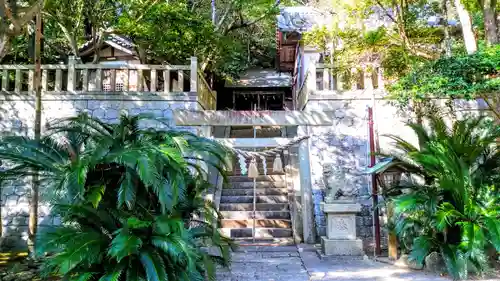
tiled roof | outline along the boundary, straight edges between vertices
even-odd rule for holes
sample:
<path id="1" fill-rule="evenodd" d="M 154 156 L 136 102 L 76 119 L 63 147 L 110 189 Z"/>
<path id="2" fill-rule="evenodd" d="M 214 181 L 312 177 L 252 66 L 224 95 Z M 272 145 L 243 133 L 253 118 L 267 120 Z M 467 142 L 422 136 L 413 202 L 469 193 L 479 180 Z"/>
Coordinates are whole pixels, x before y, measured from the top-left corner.
<path id="1" fill-rule="evenodd" d="M 309 6 L 295 6 L 293 7 L 284 7 L 280 9 L 280 12 L 277 18 L 278 29 L 283 32 L 306 32 L 311 30 L 315 26 L 328 25 L 333 17 L 338 17 L 342 18 L 343 16 L 330 11 Z M 394 13 L 390 10 L 383 10 L 378 7 L 371 7 L 372 12 L 368 18 L 362 21 L 364 25 L 369 31 L 383 26 L 387 27 L 393 24 L 388 15 L 394 16 Z M 420 18 L 430 26 L 437 26 L 441 24 L 442 18 L 438 15 L 437 15 L 426 18 Z M 449 19 L 448 24 L 455 27 L 458 23 L 456 19 Z M 340 21 L 341 28 L 345 21 Z"/>
<path id="2" fill-rule="evenodd" d="M 104 41 L 110 41 L 119 45 L 125 48 L 133 51 L 134 50 L 134 46 L 132 41 L 129 39 L 123 36 L 121 36 L 114 34 L 112 34 L 108 36 L 108 38 Z"/>
<path id="3" fill-rule="evenodd" d="M 278 29 L 283 32 L 288 32 L 292 31 L 303 32 L 309 31 L 314 26 L 320 24 L 318 21 L 324 18 L 318 10 L 314 8 L 305 6 L 299 7 L 285 7 L 280 9 L 280 13 L 281 14 L 277 15 Z"/>
<path id="4" fill-rule="evenodd" d="M 106 38 L 103 43 L 106 44 L 113 46 L 113 45 L 118 46 L 127 50 L 131 52 L 134 52 L 134 45 L 132 41 L 128 38 L 124 36 L 113 34 L 108 34 L 110 35 L 106 35 Z M 89 40 L 82 45 L 79 50 L 80 52 L 84 52 L 89 51 L 92 49 L 92 40 Z"/>
<path id="5" fill-rule="evenodd" d="M 226 87 L 235 88 L 268 88 L 289 87 L 291 86 L 292 76 L 288 73 L 280 73 L 270 69 L 252 69 L 243 74 L 240 78 L 233 81 L 226 82 Z"/>

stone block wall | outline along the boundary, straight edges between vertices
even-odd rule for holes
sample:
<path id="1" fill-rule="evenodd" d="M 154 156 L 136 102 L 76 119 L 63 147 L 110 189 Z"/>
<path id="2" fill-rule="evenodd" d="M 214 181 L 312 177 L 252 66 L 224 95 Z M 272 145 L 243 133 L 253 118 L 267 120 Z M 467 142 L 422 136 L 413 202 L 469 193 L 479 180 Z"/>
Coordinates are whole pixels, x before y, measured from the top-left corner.
<path id="1" fill-rule="evenodd" d="M 330 181 L 334 180 L 333 171 L 342 168 L 346 174 L 345 183 L 345 192 L 347 197 L 353 196 L 362 206 L 362 211 L 357 214 L 356 222 L 357 236 L 364 241 L 365 252 L 369 254 L 373 253 L 373 226 L 371 188 L 370 177 L 360 173 L 369 165 L 369 142 L 368 107 L 373 107 L 374 115 L 374 127 L 377 150 L 383 152 L 390 152 L 392 148 L 392 141 L 385 135 L 392 134 L 397 135 L 417 145 L 417 139 L 412 130 L 406 126 L 406 122 L 414 120 L 410 109 L 402 110 L 389 100 L 382 98 L 382 91 L 376 90 L 376 96 L 373 100 L 371 91 L 356 91 L 350 94 L 333 93 L 326 95 L 310 95 L 309 100 L 304 110 L 309 111 L 334 111 L 331 116 L 335 124 L 331 126 L 309 126 L 308 133 L 311 137 L 309 149 L 310 153 L 312 194 L 314 209 L 314 219 L 317 238 L 326 235 L 326 216 L 320 209 L 320 204 L 325 198 Z M 482 114 L 485 110 L 485 104 L 480 101 L 455 101 L 451 107 L 445 105 L 445 100 L 434 100 L 434 102 L 448 114 L 453 113 L 453 118 L 463 118 L 464 116 Z M 387 231 L 384 226 L 385 215 L 381 209 L 380 220 L 381 224 L 382 248 L 387 248 Z"/>
<path id="2" fill-rule="evenodd" d="M 107 122 L 118 122 L 121 112 L 127 112 L 132 115 L 147 113 L 170 120 L 169 127 L 173 129 L 188 130 L 194 133 L 198 133 L 196 127 L 176 127 L 173 121 L 173 112 L 180 109 L 191 110 L 200 110 L 201 108 L 195 97 L 175 96 L 160 97 L 156 96 L 146 97 L 124 97 L 116 96 L 111 95 L 45 95 L 42 104 L 42 126 L 52 119 L 73 116 L 81 112 L 86 112 Z M 1 202 L 3 237 L 1 247 L 7 249 L 24 247 L 27 238 L 29 201 L 30 197 L 30 179 L 26 178 L 15 182 L 6 182 L 1 185 Z M 0 94 L 0 133 L 4 135 L 9 134 L 15 134 L 29 136 L 33 136 L 34 118 L 35 114 L 33 97 L 14 96 L 6 94 Z M 41 199 L 39 210 L 39 225 L 43 227 L 59 223 L 58 218 L 50 217 L 50 208 L 44 199 L 43 186 L 40 190 Z M 145 122 L 141 125 L 148 127 L 165 127 L 157 122 Z"/>
<path id="3" fill-rule="evenodd" d="M 336 169 L 343 168 L 346 174 L 346 185 L 350 185 L 352 188 L 347 195 L 352 195 L 361 198 L 369 197 L 369 183 L 366 176 L 359 176 L 362 167 L 366 167 L 368 163 L 368 147 L 367 100 L 350 100 L 337 97 L 323 97 L 315 99 L 312 95 L 305 109 L 309 111 L 333 111 L 332 116 L 336 123 L 331 126 L 309 126 L 309 133 L 311 137 L 310 144 L 311 180 L 314 205 L 314 214 L 317 236 L 326 236 L 326 217 L 320 209 L 320 204 L 325 198 L 329 177 Z M 358 230 L 358 235 L 363 231 Z"/>

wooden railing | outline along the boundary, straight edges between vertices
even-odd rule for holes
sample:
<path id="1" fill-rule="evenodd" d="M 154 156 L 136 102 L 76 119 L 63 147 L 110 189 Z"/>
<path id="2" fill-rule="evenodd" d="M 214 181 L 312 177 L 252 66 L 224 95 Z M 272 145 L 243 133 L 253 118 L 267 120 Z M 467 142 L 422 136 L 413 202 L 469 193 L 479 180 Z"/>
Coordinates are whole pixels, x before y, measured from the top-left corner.
<path id="1" fill-rule="evenodd" d="M 142 95 L 147 94 L 153 95 L 178 94 L 197 96 L 205 109 L 214 109 L 216 96 L 201 75 L 199 75 L 197 59 L 192 56 L 190 65 L 149 65 L 121 62 L 108 62 L 111 64 L 81 64 L 71 57 L 67 65 L 62 64 L 42 65 L 42 88 L 43 94 L 77 93 L 82 94 L 117 94 L 124 93 L 129 94 L 133 93 Z M 4 93 L 17 94 L 31 94 L 34 90 L 34 65 L 0 65 L 1 88 Z"/>
<path id="2" fill-rule="evenodd" d="M 305 107 L 311 95 L 316 95 L 338 93 L 350 91 L 361 91 L 377 89 L 382 89 L 384 86 L 382 75 L 382 68 L 375 66 L 367 66 L 363 68 L 353 69 L 347 73 L 339 73 L 329 66 L 322 64 L 311 64 L 305 76 L 304 81 L 301 86 L 296 92 L 296 109 L 301 110 Z"/>

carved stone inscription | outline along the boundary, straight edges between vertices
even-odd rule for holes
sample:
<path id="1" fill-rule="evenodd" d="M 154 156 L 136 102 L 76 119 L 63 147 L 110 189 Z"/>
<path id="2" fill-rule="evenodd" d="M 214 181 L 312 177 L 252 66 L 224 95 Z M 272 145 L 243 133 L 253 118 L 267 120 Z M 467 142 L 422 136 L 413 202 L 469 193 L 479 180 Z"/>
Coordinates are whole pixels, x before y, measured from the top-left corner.
<path id="1" fill-rule="evenodd" d="M 328 217 L 327 226 L 328 229 L 327 234 L 329 239 L 343 239 L 347 240 L 356 239 L 355 216 L 351 215 L 337 215 Z"/>

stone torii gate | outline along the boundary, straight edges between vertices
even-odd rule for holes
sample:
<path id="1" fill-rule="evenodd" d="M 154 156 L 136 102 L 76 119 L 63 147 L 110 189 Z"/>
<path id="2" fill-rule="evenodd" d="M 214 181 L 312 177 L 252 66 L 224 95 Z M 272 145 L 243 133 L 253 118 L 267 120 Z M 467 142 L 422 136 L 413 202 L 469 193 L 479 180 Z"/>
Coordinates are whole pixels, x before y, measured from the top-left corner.
<path id="1" fill-rule="evenodd" d="M 306 111 L 176 111 L 174 115 L 175 124 L 179 126 L 196 126 L 201 127 L 201 133 L 206 136 L 211 136 L 211 126 L 268 126 L 297 127 L 296 137 L 309 136 L 311 132 L 310 128 L 316 126 L 332 126 L 336 124 L 333 111 L 312 112 Z M 292 212 L 292 226 L 295 234 L 299 235 L 304 242 L 313 244 L 317 242 L 314 221 L 314 205 L 312 192 L 310 146 L 310 141 L 306 139 L 287 151 L 289 163 L 284 169 L 290 179 L 287 183 L 289 189 L 294 191 L 291 207 Z M 280 138 L 222 138 L 216 140 L 229 147 L 251 149 L 278 147 L 292 141 L 293 138 Z"/>

